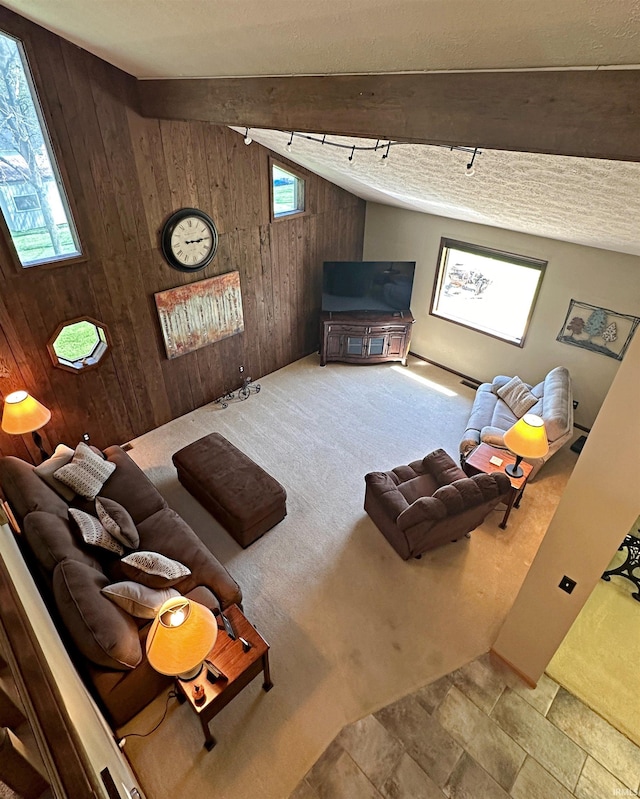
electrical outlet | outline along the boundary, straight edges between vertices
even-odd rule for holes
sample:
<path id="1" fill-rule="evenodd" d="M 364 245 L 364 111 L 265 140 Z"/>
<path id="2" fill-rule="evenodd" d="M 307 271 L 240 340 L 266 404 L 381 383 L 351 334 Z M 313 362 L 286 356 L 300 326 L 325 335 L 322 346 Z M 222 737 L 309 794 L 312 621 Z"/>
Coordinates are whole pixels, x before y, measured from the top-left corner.
<path id="1" fill-rule="evenodd" d="M 573 401 L 573 409 L 576 410 L 578 408 L 579 402 L 580 401 L 574 400 Z"/>
<path id="2" fill-rule="evenodd" d="M 559 584 L 559 588 L 560 588 L 567 593 L 571 594 L 576 585 L 575 581 L 565 575 L 562 579 Z"/>
<path id="3" fill-rule="evenodd" d="M 240 374 L 244 373 L 244 367 L 245 366 L 241 365 L 239 367 L 239 372 Z"/>

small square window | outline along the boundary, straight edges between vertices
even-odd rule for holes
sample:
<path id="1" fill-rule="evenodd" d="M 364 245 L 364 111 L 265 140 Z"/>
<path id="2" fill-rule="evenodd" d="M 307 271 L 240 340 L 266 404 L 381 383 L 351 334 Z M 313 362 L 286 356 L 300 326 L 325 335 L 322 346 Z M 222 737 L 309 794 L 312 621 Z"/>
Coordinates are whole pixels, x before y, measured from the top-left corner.
<path id="1" fill-rule="evenodd" d="M 15 208 L 17 212 L 24 212 L 37 210 L 41 207 L 39 199 L 36 194 L 29 194 L 25 195 L 17 195 L 13 197 Z"/>
<path id="2" fill-rule="evenodd" d="M 273 219 L 305 213 L 305 181 L 303 177 L 272 161 L 271 166 L 271 187 L 272 215 Z"/>

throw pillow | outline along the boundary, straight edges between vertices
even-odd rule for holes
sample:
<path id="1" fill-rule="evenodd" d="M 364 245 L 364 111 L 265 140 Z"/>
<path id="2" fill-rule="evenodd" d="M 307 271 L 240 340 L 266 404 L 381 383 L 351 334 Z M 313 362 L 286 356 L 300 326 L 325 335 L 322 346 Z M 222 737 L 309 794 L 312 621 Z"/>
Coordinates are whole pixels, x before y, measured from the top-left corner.
<path id="1" fill-rule="evenodd" d="M 516 375 L 505 385 L 497 391 L 498 396 L 505 402 L 513 413 L 518 419 L 525 415 L 538 401 L 538 400 L 530 391 L 526 384 Z"/>
<path id="2" fill-rule="evenodd" d="M 140 543 L 139 534 L 133 520 L 127 510 L 121 505 L 115 501 L 104 497 L 96 497 L 95 502 L 95 507 L 98 518 L 106 531 L 126 547 L 130 549 L 136 549 Z"/>
<path id="3" fill-rule="evenodd" d="M 110 534 L 96 517 L 75 508 L 70 508 L 69 513 L 75 522 L 85 543 L 102 548 L 120 555 L 124 554 L 124 548 L 121 543 Z"/>
<path id="4" fill-rule="evenodd" d="M 189 568 L 181 563 L 156 552 L 150 551 L 139 551 L 130 554 L 121 559 L 122 572 L 130 579 L 152 588 L 168 588 L 192 573 Z"/>
<path id="5" fill-rule="evenodd" d="M 58 469 L 53 473 L 54 477 L 73 489 L 78 494 L 89 499 L 94 499 L 104 484 L 116 468 L 114 464 L 102 458 L 83 442 L 79 442 L 71 462 Z"/>
<path id="6" fill-rule="evenodd" d="M 67 464 L 72 460 L 74 453 L 73 449 L 63 444 L 58 444 L 52 456 L 34 468 L 39 477 L 58 493 L 62 498 L 69 502 L 73 500 L 76 494 L 73 490 L 55 477 L 54 472 L 61 467 Z"/>
<path id="7" fill-rule="evenodd" d="M 125 581 L 109 585 L 101 589 L 103 594 L 128 613 L 133 616 L 146 619 L 153 619 L 161 605 L 170 598 L 179 596 L 179 592 L 172 588 L 156 589 L 131 581 Z"/>

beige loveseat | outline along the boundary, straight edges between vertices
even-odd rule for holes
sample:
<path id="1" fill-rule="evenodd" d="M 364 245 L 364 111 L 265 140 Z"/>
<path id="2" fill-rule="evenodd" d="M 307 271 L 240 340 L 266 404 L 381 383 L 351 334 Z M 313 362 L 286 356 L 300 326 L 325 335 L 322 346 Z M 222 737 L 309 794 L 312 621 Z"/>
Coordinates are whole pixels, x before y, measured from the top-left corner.
<path id="1" fill-rule="evenodd" d="M 533 478 L 545 462 L 571 438 L 573 431 L 573 398 L 570 374 L 565 367 L 560 366 L 551 370 L 542 381 L 533 386 L 523 382 L 527 393 L 531 393 L 536 402 L 524 412 L 520 412 L 517 403 L 512 401 L 513 408 L 499 395 L 514 378 L 502 375 L 496 376 L 491 383 L 483 383 L 478 388 L 466 429 L 460 443 L 461 462 L 481 442 L 505 449 L 504 434 L 524 413 L 536 414 L 544 420 L 550 450 L 545 457 L 528 461 L 534 466 L 530 478 Z"/>

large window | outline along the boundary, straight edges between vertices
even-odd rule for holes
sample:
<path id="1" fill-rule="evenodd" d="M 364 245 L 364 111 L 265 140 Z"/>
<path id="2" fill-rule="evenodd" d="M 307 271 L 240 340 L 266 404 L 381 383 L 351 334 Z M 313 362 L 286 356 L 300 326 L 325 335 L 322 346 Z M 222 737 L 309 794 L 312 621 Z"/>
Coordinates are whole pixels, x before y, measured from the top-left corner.
<path id="1" fill-rule="evenodd" d="M 304 213 L 305 209 L 305 181 L 302 176 L 271 161 L 272 180 L 271 184 L 272 214 L 273 219 Z"/>
<path id="2" fill-rule="evenodd" d="M 443 238 L 441 242 L 439 262 L 430 309 L 431 314 L 465 326 L 522 347 L 547 262 Z"/>
<path id="3" fill-rule="evenodd" d="M 24 53 L 20 44 L 4 33 L 0 33 L 0 207 L 21 264 L 25 267 L 71 258 L 81 254 L 77 235 Z"/>

